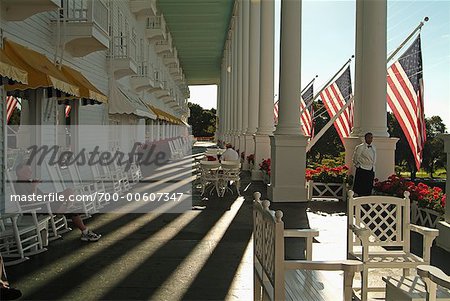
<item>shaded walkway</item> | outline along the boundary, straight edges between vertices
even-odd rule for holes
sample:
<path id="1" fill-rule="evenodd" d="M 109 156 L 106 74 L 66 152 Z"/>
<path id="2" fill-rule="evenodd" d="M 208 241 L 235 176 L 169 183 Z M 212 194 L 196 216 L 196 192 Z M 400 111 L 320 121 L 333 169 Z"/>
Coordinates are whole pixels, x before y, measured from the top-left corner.
<path id="1" fill-rule="evenodd" d="M 252 233 L 252 197 L 254 191 L 261 191 L 264 199 L 266 191 L 261 182 L 250 183 L 250 173 L 242 172 L 242 197 L 237 199 L 228 193 L 223 199 L 208 195 L 204 199 L 194 189 L 193 201 L 194 209 L 183 213 L 161 214 L 157 213 L 135 214 L 125 214 L 109 213 L 96 215 L 87 221 L 88 226 L 104 235 L 97 243 L 80 242 L 78 230 L 66 233 L 61 240 L 51 242 L 48 251 L 33 257 L 24 263 L 7 269 L 10 281 L 24 293 L 23 300 L 181 300 L 253 300 Z M 294 205 L 272 204 L 285 211 L 285 219 L 290 218 L 301 227 L 319 228 L 321 232 L 314 246 L 314 260 L 345 259 L 346 208 L 344 203 L 330 202 L 314 202 L 297 206 L 296 210 L 288 209 Z M 172 183 L 190 179 L 184 172 L 180 172 L 179 165 L 175 164 L 170 168 L 166 168 L 159 176 L 136 186 L 134 191 L 145 191 L 150 184 L 153 188 L 168 179 Z M 448 253 L 437 247 L 432 248 L 432 263 L 440 267 L 449 275 Z M 421 241 L 413 235 L 413 250 L 419 254 Z M 294 247 L 294 253 L 302 252 L 301 243 Z M 203 148 L 196 148 L 193 153 L 202 152 Z"/>
<path id="2" fill-rule="evenodd" d="M 243 197 L 235 199 L 229 192 L 223 200 L 215 197 L 202 198 L 194 189 L 193 204 L 204 210 L 190 210 L 184 213 L 162 214 L 155 213 L 139 214 L 121 214 L 113 213 L 99 214 L 86 221 L 89 227 L 104 235 L 98 243 L 84 243 L 79 240 L 79 232 L 75 230 L 64 235 L 62 240 L 51 242 L 48 251 L 33 257 L 21 265 L 8 267 L 9 280 L 24 293 L 24 300 L 53 300 L 57 299 L 86 300 L 225 300 L 251 300 L 253 295 L 251 234 L 252 230 L 251 200 L 254 191 L 261 191 L 263 185 L 253 184 L 249 185 L 249 174 L 244 173 L 242 183 Z M 177 177 L 186 179 L 186 175 L 177 176 L 179 170 L 166 172 L 164 178 L 172 177 L 171 182 L 177 182 Z M 145 191 L 145 186 L 149 183 L 141 183 L 134 190 Z"/>

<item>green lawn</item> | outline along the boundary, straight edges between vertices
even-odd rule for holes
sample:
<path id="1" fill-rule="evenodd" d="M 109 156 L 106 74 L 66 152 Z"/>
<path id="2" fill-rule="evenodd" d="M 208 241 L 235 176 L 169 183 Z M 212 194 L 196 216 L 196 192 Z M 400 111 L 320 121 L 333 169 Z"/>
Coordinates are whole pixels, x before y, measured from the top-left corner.
<path id="1" fill-rule="evenodd" d="M 446 170 L 444 169 L 437 169 L 433 174 L 433 178 L 440 179 L 445 179 L 446 177 Z M 421 169 L 421 170 L 416 173 L 417 178 L 429 178 L 429 173 L 428 173 Z M 409 178 L 411 174 L 409 173 L 411 172 L 402 172 L 399 174 L 403 177 Z"/>

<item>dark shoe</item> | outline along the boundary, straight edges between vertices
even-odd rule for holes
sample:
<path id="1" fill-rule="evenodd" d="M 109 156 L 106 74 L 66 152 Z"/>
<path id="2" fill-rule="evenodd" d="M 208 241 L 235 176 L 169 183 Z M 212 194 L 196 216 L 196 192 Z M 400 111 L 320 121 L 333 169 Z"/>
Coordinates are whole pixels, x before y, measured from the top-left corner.
<path id="1" fill-rule="evenodd" d="M 14 300 L 20 298 L 22 295 L 21 291 L 17 289 L 8 287 L 9 288 L 1 287 L 0 288 L 0 300 Z"/>

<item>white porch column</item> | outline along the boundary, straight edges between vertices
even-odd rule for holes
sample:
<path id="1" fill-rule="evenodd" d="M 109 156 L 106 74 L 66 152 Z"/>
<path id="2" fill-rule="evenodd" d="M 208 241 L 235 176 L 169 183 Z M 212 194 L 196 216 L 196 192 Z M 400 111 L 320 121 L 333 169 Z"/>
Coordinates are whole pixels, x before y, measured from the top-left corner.
<path id="1" fill-rule="evenodd" d="M 228 38 L 227 45 L 228 49 L 227 54 L 227 100 L 226 98 L 227 104 L 226 103 L 227 111 L 227 128 L 226 143 L 229 143 L 231 141 L 232 133 L 231 134 L 232 128 L 232 54 L 231 37 Z M 228 35 L 231 36 L 231 33 Z"/>
<path id="2" fill-rule="evenodd" d="M 376 167 L 376 177 L 383 181 L 390 175 L 394 173 L 394 161 L 395 145 L 398 139 L 390 139 L 387 130 L 387 109 L 386 94 L 387 84 L 386 80 L 387 8 L 387 0 L 380 0 L 376 1 L 356 1 L 356 29 L 355 88 L 354 125 L 352 132 L 352 137 L 363 137 L 365 133 L 372 132 L 374 136 L 374 144 L 377 148 L 377 157 L 384 160 L 377 160 Z M 346 164 L 352 167 L 351 158 L 355 146 L 359 143 L 359 139 L 347 138 L 345 143 L 346 151 Z"/>
<path id="3" fill-rule="evenodd" d="M 243 132 L 244 134 L 243 121 L 243 61 L 243 8 L 244 2 L 247 2 L 247 0 L 239 0 L 238 29 L 238 41 L 237 45 L 238 49 L 238 96 L 237 100 L 238 100 L 237 116 L 238 120 L 238 141 L 236 146 L 236 150 L 239 150 L 239 155 L 243 151 L 244 143 L 244 139 Z"/>
<path id="4" fill-rule="evenodd" d="M 233 126 L 232 129 L 232 138 L 231 142 L 234 148 L 237 146 L 238 140 L 238 119 L 237 115 L 238 105 L 238 68 L 239 70 L 238 61 L 238 16 L 236 15 L 234 16 L 233 33 L 233 44 L 232 42 L 233 50 L 233 57 L 232 55 L 233 65 L 232 70 L 233 80 L 232 111 Z M 238 2 L 235 2 L 235 5 L 238 5 Z"/>
<path id="5" fill-rule="evenodd" d="M 254 149 L 248 150 L 247 142 L 248 138 L 247 131 L 249 123 L 248 113 L 249 109 L 249 35 L 250 13 L 250 2 L 247 0 L 243 2 L 242 6 L 242 10 L 243 18 L 242 16 L 243 24 L 242 22 L 243 30 L 242 41 L 243 53 L 242 51 L 243 59 L 242 67 L 243 73 L 243 88 L 242 103 L 243 101 L 242 110 L 242 136 L 241 145 L 240 150 L 245 154 L 243 166 L 243 170 L 249 170 L 249 165 L 245 157 L 252 153 Z"/>
<path id="6" fill-rule="evenodd" d="M 254 135 L 256 132 L 258 124 L 259 106 L 259 86 L 260 54 L 260 10 L 261 0 L 250 0 L 250 25 L 249 48 L 249 66 L 249 80 L 248 97 L 249 101 L 248 116 L 248 126 L 245 137 L 246 141 L 246 149 L 247 155 L 251 154 L 255 154 L 255 144 Z"/>
<path id="7" fill-rule="evenodd" d="M 300 129 L 300 111 L 299 102 L 301 95 L 301 20 L 302 0 L 282 0 L 281 5 L 281 45 L 280 54 L 279 119 L 276 130 L 271 138 L 271 184 L 268 188 L 268 198 L 274 202 L 296 202 L 307 201 L 305 185 L 305 174 L 307 137 L 303 135 Z"/>
<path id="8" fill-rule="evenodd" d="M 439 235 L 436 239 L 437 245 L 442 248 L 448 252 L 450 252 L 450 203 L 447 198 L 445 209 L 445 220 L 438 223 L 437 228 L 439 231 Z M 440 134 L 440 138 L 444 140 L 444 150 L 447 155 L 447 168 L 446 189 L 446 193 L 448 197 L 450 190 L 450 175 L 448 171 L 450 170 L 450 134 Z"/>
<path id="9" fill-rule="evenodd" d="M 270 140 L 269 136 L 272 135 L 274 128 L 273 120 L 274 78 L 274 45 L 275 13 L 275 5 L 274 1 L 267 1 L 261 1 L 260 30 L 260 65 L 259 108 L 259 119 L 257 131 L 255 137 L 255 165 L 252 171 L 252 180 L 260 180 L 262 176 L 259 166 L 263 159 L 270 158 Z"/>
<path id="10" fill-rule="evenodd" d="M 221 87 L 223 82 L 222 77 L 222 69 L 221 72 L 220 82 L 217 86 L 216 106 L 216 123 L 215 140 L 217 144 L 220 139 L 221 131 L 220 132 L 221 120 L 220 116 L 221 112 L 221 108 L 220 108 L 222 97 L 222 91 Z"/>

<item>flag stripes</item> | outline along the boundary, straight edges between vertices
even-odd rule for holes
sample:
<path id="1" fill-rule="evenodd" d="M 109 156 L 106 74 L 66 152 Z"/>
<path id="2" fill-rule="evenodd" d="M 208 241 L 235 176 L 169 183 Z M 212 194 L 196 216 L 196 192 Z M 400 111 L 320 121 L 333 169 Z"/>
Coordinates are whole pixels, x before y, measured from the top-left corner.
<path id="1" fill-rule="evenodd" d="M 7 101 L 7 118 L 6 123 L 8 123 L 17 105 L 18 101 L 15 97 L 11 96 L 7 96 L 6 103 Z"/>
<path id="2" fill-rule="evenodd" d="M 348 67 L 341 75 L 336 81 L 331 84 L 320 93 L 320 96 L 325 107 L 330 117 L 336 115 L 338 111 L 342 108 L 351 97 L 352 93 L 350 73 L 350 67 Z M 334 123 L 334 125 L 341 140 L 343 143 L 343 138 L 350 136 L 350 133 L 353 126 L 353 112 L 352 105 L 344 110 Z"/>
<path id="3" fill-rule="evenodd" d="M 417 170 L 419 170 L 422 160 L 422 154 L 426 138 L 426 132 L 423 105 L 423 86 L 422 63 L 420 40 L 420 34 L 413 43 L 398 60 L 389 67 L 387 71 L 387 101 L 396 118 L 400 125 L 412 152 Z"/>
<path id="4" fill-rule="evenodd" d="M 67 119 L 70 115 L 71 107 L 70 105 L 65 105 L 65 116 Z"/>
<path id="5" fill-rule="evenodd" d="M 301 123 L 301 129 L 304 135 L 312 137 L 314 132 L 313 125 L 313 107 L 312 105 L 305 110 L 305 108 L 309 102 L 313 100 L 313 85 L 311 84 L 309 88 L 301 95 L 300 104 L 300 112 L 302 112 L 300 117 Z M 278 105 L 280 101 L 276 101 L 274 105 L 274 121 L 276 125 L 278 123 L 279 109 Z"/>

